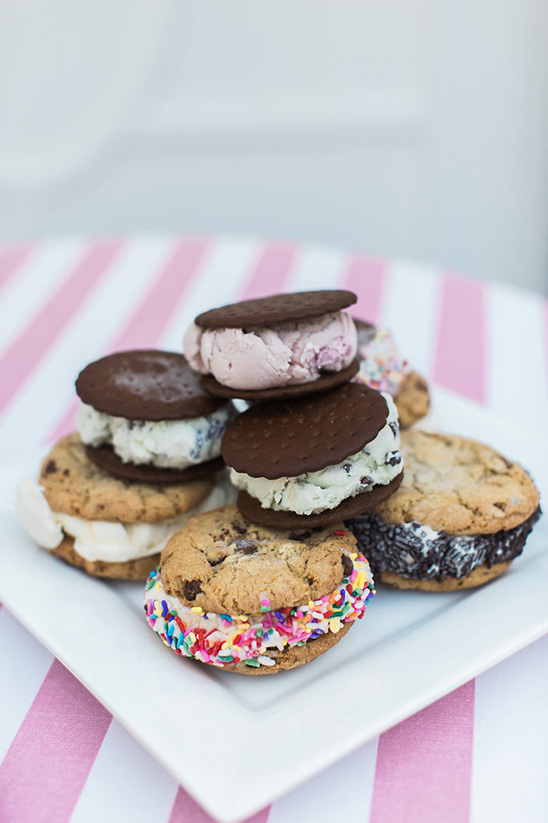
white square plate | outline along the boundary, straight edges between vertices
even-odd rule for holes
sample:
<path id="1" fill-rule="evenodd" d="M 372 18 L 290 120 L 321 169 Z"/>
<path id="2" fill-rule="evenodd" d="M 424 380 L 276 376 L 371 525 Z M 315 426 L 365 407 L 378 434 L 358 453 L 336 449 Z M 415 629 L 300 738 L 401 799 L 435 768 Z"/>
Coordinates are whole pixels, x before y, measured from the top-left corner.
<path id="1" fill-rule="evenodd" d="M 501 578 L 478 590 L 441 595 L 380 589 L 361 620 L 338 645 L 306 667 L 272 677 L 249 678 L 232 675 L 180 658 L 163 645 L 143 620 L 141 584 L 107 582 L 90 578 L 39 549 L 20 531 L 14 515 L 14 488 L 19 478 L 35 474 L 40 457 L 35 453 L 4 469 L 0 476 L 0 569 L 0 599 L 27 628 L 82 681 L 112 713 L 216 819 L 230 823 L 251 814 L 382 732 L 548 632 L 546 593 L 548 585 L 548 530 L 545 517 L 538 521 L 524 553 Z M 548 446 L 539 436 L 492 417 L 482 408 L 446 392 L 434 392 L 435 415 L 426 426 L 485 441 L 529 469 L 546 501 L 548 497 Z M 244 768 L 246 792 L 240 788 Z M 216 791 L 210 790 L 212 772 Z"/>

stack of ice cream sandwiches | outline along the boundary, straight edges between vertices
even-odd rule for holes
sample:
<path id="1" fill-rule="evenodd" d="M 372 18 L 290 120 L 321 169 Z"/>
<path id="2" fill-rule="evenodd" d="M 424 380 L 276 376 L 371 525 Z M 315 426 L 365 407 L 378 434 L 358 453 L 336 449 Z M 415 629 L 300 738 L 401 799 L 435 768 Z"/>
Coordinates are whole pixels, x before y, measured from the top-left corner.
<path id="1" fill-rule="evenodd" d="M 75 387 L 82 402 L 78 410 L 77 431 L 58 441 L 43 462 L 38 482 L 27 478 L 19 487 L 18 506 L 20 522 L 37 543 L 66 561 L 96 576 L 141 580 L 154 568 L 167 541 L 193 514 L 229 502 L 232 493 L 227 483 L 218 480 L 218 472 L 224 465 L 220 455 L 221 438 L 234 411 L 230 402 L 207 395 L 182 354 L 152 350 L 140 350 L 112 354 L 90 364 L 80 373 Z"/>
<path id="2" fill-rule="evenodd" d="M 368 562 L 344 520 L 372 509 L 398 489 L 403 477 L 397 409 L 389 392 L 382 393 L 362 382 L 352 382 L 359 369 L 357 326 L 346 310 L 357 301 L 354 293 L 340 290 L 277 295 L 214 309 L 198 316 L 185 335 L 184 352 L 190 365 L 201 375 L 201 386 L 214 396 L 246 401 L 249 406 L 229 423 L 221 441 L 221 453 L 238 494 L 236 505 L 194 518 L 169 543 L 147 585 L 146 610 L 150 626 L 177 652 L 226 669 L 261 675 L 301 665 L 336 643 L 362 614 L 375 589 Z"/>
<path id="3" fill-rule="evenodd" d="M 394 587 L 440 591 L 481 585 L 506 570 L 521 549 L 540 512 L 538 494 L 528 473 L 488 447 L 463 438 L 408 429 L 429 411 L 428 385 L 398 354 L 390 333 L 350 316 L 357 297 L 350 291 L 330 290 L 277 295 L 216 308 L 199 315 L 184 336 L 184 354 L 143 349 L 109 355 L 84 367 L 75 384 L 80 400 L 77 431 L 57 443 L 43 462 L 39 480 L 25 480 L 19 490 L 19 515 L 23 525 L 41 547 L 95 576 L 146 580 L 145 611 L 148 624 L 175 653 L 225 670 L 248 674 L 270 674 L 305 664 L 335 644 L 362 615 L 375 591 L 373 577 Z"/>

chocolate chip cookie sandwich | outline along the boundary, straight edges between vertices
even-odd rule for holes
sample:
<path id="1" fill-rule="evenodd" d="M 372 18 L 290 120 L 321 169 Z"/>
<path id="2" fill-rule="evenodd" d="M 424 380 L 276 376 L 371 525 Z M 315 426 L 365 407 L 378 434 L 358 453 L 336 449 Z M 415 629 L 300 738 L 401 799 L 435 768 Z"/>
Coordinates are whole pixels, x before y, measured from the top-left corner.
<path id="1" fill-rule="evenodd" d="M 300 395 L 327 390 L 348 381 L 358 370 L 356 355 L 357 339 L 353 319 L 343 310 L 357 301 L 356 294 L 343 290 L 324 290 L 274 295 L 220 307 L 200 314 L 184 336 L 184 353 L 192 367 L 203 375 L 202 386 L 212 394 L 224 397 L 236 397 L 251 401 Z"/>
<path id="2" fill-rule="evenodd" d="M 88 365 L 79 375 L 76 382 L 76 391 L 82 401 L 77 417 L 77 427 L 89 458 L 99 466 L 114 475 L 129 480 L 157 483 L 181 483 L 209 475 L 224 465 L 219 458 L 221 438 L 233 411 L 231 402 L 208 395 L 201 387 L 198 377 L 181 354 L 155 350 L 137 350 L 116 353 L 102 358 Z"/>
<path id="3" fill-rule="evenodd" d="M 402 433 L 402 451 L 405 462 L 405 476 L 399 490 L 370 513 L 346 522 L 357 538 L 360 549 L 367 554 L 377 579 L 402 589 L 419 589 L 427 591 L 446 591 L 479 586 L 499 576 L 522 551 L 526 540 L 540 514 L 538 491 L 527 472 L 486 445 L 457 436 L 412 430 Z"/>
<path id="4" fill-rule="evenodd" d="M 355 539 L 340 523 L 321 530 L 277 531 L 249 523 L 233 505 L 191 518 L 163 549 L 160 568 L 151 573 L 145 589 L 145 612 L 149 625 L 173 651 L 180 655 L 229 671 L 245 674 L 272 674 L 308 663 L 340 640 L 357 619 L 361 618 L 374 590 L 368 562 L 357 550 Z"/>
<path id="5" fill-rule="evenodd" d="M 230 479 L 239 490 L 238 508 L 251 521 L 275 528 L 286 528 L 320 526 L 370 510 L 396 490 L 402 480 L 403 464 L 399 447 L 399 433 L 396 408 L 389 395 L 383 395 L 364 385 L 349 383 L 328 392 L 292 400 L 258 403 L 234 419 L 228 426 L 222 441 L 222 455 L 230 471 Z"/>
<path id="6" fill-rule="evenodd" d="M 354 318 L 358 337 L 359 372 L 353 379 L 381 392 L 387 392 L 393 397 L 398 411 L 400 428 L 407 428 L 425 416 L 428 412 L 430 403 L 428 387 L 425 380 L 409 367 L 408 363 L 399 356 L 392 336 L 388 330 L 381 329 L 370 323 Z"/>
<path id="7" fill-rule="evenodd" d="M 214 486 L 213 480 L 205 478 L 181 484 L 158 485 L 128 481 L 114 477 L 90 461 L 78 434 L 72 434 L 59 441 L 44 460 L 38 482 L 28 478 L 21 483 L 18 492 L 18 517 L 25 531 L 42 547 L 69 563 L 95 576 L 128 579 L 144 579 L 159 561 L 160 553 L 170 537 L 196 512 L 218 506 L 230 500 L 222 486 Z"/>

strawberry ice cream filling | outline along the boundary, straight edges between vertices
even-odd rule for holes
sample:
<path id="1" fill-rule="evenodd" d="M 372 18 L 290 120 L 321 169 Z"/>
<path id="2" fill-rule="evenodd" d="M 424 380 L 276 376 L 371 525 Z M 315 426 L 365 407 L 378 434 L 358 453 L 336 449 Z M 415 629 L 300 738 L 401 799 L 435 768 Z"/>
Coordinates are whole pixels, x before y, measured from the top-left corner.
<path id="1" fill-rule="evenodd" d="M 234 389 L 259 390 L 311 382 L 319 378 L 322 373 L 340 371 L 348 367 L 356 356 L 357 346 L 357 333 L 352 318 L 344 312 L 334 312 L 311 320 L 284 323 L 257 328 L 232 328 L 204 329 L 194 324 L 187 331 L 184 341 L 184 354 L 193 369 L 204 374 L 212 374 L 219 383 Z"/>

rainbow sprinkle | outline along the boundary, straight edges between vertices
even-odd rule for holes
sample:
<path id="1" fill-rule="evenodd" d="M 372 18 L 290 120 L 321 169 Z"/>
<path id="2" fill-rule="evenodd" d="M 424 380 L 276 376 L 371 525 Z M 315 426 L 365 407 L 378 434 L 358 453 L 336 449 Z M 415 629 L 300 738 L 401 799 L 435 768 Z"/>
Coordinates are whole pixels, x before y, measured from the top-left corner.
<path id="1" fill-rule="evenodd" d="M 235 616 L 205 612 L 199 607 L 188 608 L 164 591 L 158 569 L 154 570 L 147 581 L 144 607 L 147 621 L 160 638 L 177 653 L 219 667 L 234 665 L 241 662 L 253 667 L 276 665 L 268 653 L 269 649 L 283 650 L 287 646 L 298 646 L 329 632 L 338 633 L 344 624 L 362 618 L 368 601 L 375 593 L 368 562 L 363 555 L 354 553 L 349 556 L 353 565 L 352 571 L 332 593 L 298 607 L 270 610 L 270 600 L 264 595 L 260 600 L 261 614 Z"/>
<path id="2" fill-rule="evenodd" d="M 380 392 L 387 392 L 393 397 L 398 393 L 399 389 L 409 370 L 407 362 L 398 357 L 396 347 L 390 332 L 383 329 L 376 329 L 375 335 L 370 342 L 359 347 L 358 352 L 360 362 L 359 371 L 353 381 L 363 383 Z"/>

